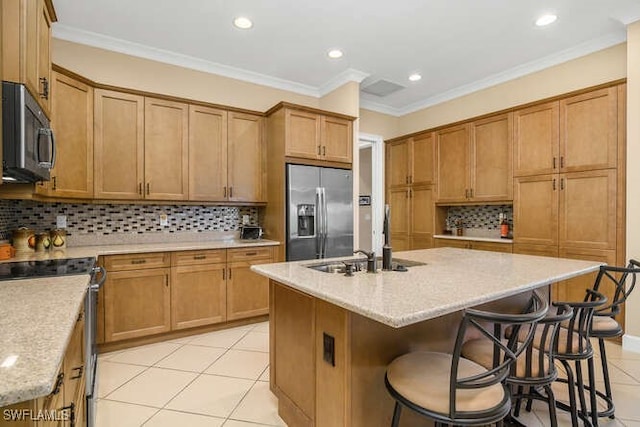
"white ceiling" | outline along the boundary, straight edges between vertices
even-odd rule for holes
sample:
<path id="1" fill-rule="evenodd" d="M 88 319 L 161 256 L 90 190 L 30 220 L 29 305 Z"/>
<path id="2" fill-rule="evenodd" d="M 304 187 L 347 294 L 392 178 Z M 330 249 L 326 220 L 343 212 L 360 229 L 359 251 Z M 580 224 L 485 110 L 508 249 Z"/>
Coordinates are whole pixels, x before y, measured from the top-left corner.
<path id="1" fill-rule="evenodd" d="M 315 96 L 321 96 L 347 81 L 362 81 L 361 88 L 382 78 L 407 87 L 384 98 L 361 92 L 361 107 L 396 115 L 400 115 L 626 41 L 625 25 L 640 18 L 640 0 L 234 0 L 53 0 L 59 20 L 53 30 L 55 37 L 149 58 Z M 534 25 L 535 18 L 548 11 L 558 14 L 558 21 L 542 29 Z M 242 31 L 233 27 L 232 19 L 239 15 L 250 17 L 254 23 L 253 29 Z M 325 53 L 336 46 L 346 53 L 340 60 L 329 60 Z M 414 72 L 422 73 L 423 79 L 417 82 L 408 82 L 408 75 Z"/>

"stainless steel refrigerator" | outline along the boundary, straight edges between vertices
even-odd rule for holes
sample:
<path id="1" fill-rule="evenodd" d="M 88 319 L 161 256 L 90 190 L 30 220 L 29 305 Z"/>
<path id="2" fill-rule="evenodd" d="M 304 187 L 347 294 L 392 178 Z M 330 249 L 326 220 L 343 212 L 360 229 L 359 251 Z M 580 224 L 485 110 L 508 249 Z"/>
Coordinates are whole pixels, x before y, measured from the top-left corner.
<path id="1" fill-rule="evenodd" d="M 351 170 L 288 164 L 287 169 L 287 235 L 286 258 L 290 261 L 353 255 L 353 179 Z"/>

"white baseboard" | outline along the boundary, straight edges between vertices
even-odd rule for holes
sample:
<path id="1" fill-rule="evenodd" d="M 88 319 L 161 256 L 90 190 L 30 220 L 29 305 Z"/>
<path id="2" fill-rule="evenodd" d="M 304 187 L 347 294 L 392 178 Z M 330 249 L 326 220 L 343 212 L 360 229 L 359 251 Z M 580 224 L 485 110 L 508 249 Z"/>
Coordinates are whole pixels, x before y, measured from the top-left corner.
<path id="1" fill-rule="evenodd" d="M 622 342 L 622 346 L 624 350 L 629 351 L 636 352 L 640 353 L 640 337 L 634 336 L 627 334 L 626 333 L 623 337 Z"/>

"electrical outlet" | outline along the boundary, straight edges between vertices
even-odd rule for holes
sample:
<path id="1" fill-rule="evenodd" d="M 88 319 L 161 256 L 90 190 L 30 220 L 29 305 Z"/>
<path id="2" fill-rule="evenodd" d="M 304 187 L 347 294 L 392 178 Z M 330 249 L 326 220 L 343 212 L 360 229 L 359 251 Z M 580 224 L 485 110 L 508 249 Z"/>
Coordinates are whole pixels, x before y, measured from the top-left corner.
<path id="1" fill-rule="evenodd" d="M 169 225 L 168 220 L 168 215 L 164 213 L 159 214 L 159 218 L 160 226 L 167 226 Z"/>
<path id="2" fill-rule="evenodd" d="M 64 229 L 67 228 L 67 219 L 66 215 L 60 215 L 56 216 L 56 228 L 60 229 Z"/>
<path id="3" fill-rule="evenodd" d="M 323 331 L 323 360 L 332 366 L 335 366 L 335 338 Z"/>
<path id="4" fill-rule="evenodd" d="M 242 220 L 242 224 L 244 225 L 248 225 L 250 221 L 250 219 L 249 215 L 243 215 Z"/>

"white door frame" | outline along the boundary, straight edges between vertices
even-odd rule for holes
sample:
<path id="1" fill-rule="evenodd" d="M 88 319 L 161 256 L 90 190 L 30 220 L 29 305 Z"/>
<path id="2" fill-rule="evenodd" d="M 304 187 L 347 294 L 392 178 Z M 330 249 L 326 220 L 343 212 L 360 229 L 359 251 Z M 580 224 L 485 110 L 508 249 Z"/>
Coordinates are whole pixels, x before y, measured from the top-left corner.
<path id="1" fill-rule="evenodd" d="M 378 254 L 382 254 L 383 238 L 382 229 L 384 217 L 384 206 L 385 202 L 384 183 L 384 142 L 382 136 L 363 133 L 359 133 L 359 149 L 371 147 L 372 153 L 372 189 L 371 200 L 372 222 L 372 249 Z"/>

